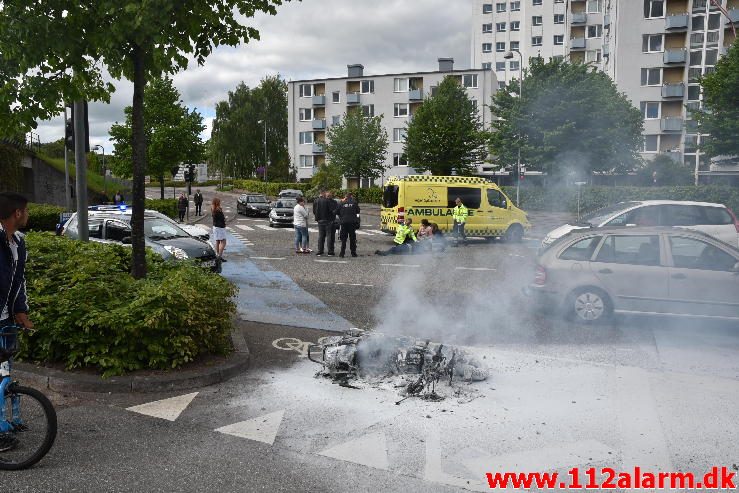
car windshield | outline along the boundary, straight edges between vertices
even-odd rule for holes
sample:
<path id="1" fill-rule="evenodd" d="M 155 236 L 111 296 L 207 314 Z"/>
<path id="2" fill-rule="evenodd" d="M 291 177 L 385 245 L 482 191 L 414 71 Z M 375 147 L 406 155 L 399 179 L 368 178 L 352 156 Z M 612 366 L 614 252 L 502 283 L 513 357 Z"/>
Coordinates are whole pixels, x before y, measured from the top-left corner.
<path id="1" fill-rule="evenodd" d="M 268 202 L 265 196 L 249 196 L 248 198 L 248 202 L 251 203 L 266 203 Z"/>
<path id="2" fill-rule="evenodd" d="M 609 218 L 615 214 L 626 210 L 635 205 L 640 203 L 632 200 L 631 202 L 623 202 L 602 208 L 585 215 L 580 218 L 577 222 L 578 225 L 582 225 L 596 227 L 600 225 Z"/>
<path id="3" fill-rule="evenodd" d="M 297 200 L 285 199 L 281 199 L 275 203 L 275 208 L 293 208 L 297 204 Z"/>
<path id="4" fill-rule="evenodd" d="M 154 241 L 159 240 L 191 236 L 182 229 L 175 223 L 170 220 L 153 217 L 146 217 L 144 223 L 144 233 L 147 238 Z"/>

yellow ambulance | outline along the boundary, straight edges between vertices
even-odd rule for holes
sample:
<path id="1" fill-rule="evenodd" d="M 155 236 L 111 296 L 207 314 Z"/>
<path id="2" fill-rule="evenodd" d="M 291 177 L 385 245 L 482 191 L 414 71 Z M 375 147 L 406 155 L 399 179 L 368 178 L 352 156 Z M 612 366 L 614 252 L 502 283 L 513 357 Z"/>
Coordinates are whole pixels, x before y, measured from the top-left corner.
<path id="1" fill-rule="evenodd" d="M 398 177 L 390 177 L 383 190 L 383 202 L 381 212 L 381 230 L 390 233 L 394 232 L 399 220 L 413 218 L 413 228 L 417 230 L 422 218 L 437 224 L 442 232 L 451 232 L 453 228 L 452 210 L 455 205 L 456 198 L 460 198 L 469 211 L 465 229 L 466 235 L 492 238 L 501 237 L 508 241 L 519 242 L 531 226 L 524 211 L 516 207 L 497 185 L 478 177 L 415 175 Z"/>

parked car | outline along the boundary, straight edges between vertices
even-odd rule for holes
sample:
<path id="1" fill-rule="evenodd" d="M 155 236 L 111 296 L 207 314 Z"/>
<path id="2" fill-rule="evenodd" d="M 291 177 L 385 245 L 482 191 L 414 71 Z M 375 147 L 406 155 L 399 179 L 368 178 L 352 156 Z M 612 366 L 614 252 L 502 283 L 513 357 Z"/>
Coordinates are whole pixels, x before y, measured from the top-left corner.
<path id="1" fill-rule="evenodd" d="M 270 204 L 265 195 L 261 194 L 242 194 L 237 200 L 237 213 L 249 216 L 268 216 L 270 211 Z"/>
<path id="2" fill-rule="evenodd" d="M 280 225 L 292 225 L 293 223 L 294 208 L 297 202 L 294 198 L 279 198 L 274 202 L 272 204 L 272 208 L 269 215 L 269 226 L 274 227 Z"/>
<path id="3" fill-rule="evenodd" d="M 161 217 L 161 213 L 147 209 L 144 213 L 144 224 L 145 244 L 166 259 L 181 260 L 196 259 L 202 266 L 216 270 L 216 255 L 211 245 L 191 236 L 172 220 L 166 217 Z M 90 240 L 108 243 L 131 244 L 131 209 L 104 208 L 88 211 L 88 235 Z M 76 212 L 63 227 L 62 235 L 75 239 L 79 238 L 78 229 L 78 217 Z"/>
<path id="4" fill-rule="evenodd" d="M 196 224 L 176 223 L 177 225 L 191 236 L 205 242 L 208 242 L 210 238 L 210 231 L 207 227 L 200 225 Z M 156 211 L 149 211 L 158 217 L 168 219 L 173 222 L 176 222 L 168 216 L 160 212 Z"/>
<path id="5" fill-rule="evenodd" d="M 297 197 L 301 197 L 303 196 L 303 192 L 299 190 L 293 189 L 285 189 L 281 191 L 280 191 L 278 195 L 278 199 L 281 198 L 291 198 L 296 199 Z"/>
<path id="6" fill-rule="evenodd" d="M 564 310 L 565 314 L 582 322 L 594 322 L 606 319 L 613 313 L 642 313 L 693 316 L 726 319 L 739 319 L 739 249 L 702 232 L 675 228 L 634 227 L 630 228 L 597 228 L 573 232 L 559 239 L 539 255 L 535 278 L 526 291 L 545 305 Z"/>
<path id="7" fill-rule="evenodd" d="M 573 230 L 596 227 L 617 226 L 670 226 L 681 227 L 704 232 L 736 247 L 739 246 L 739 221 L 731 210 L 722 204 L 699 202 L 658 200 L 623 202 L 600 209 L 584 216 L 574 224 L 567 224 L 555 229 L 546 235 L 541 246 L 545 248 L 557 239 Z"/>

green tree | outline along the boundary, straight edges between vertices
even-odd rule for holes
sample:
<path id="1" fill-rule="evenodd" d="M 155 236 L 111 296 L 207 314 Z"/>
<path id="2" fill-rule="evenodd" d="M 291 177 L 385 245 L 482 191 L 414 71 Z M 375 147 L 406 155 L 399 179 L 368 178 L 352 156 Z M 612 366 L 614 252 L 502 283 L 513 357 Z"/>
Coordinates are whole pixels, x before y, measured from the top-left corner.
<path id="1" fill-rule="evenodd" d="M 520 97 L 519 82 L 515 80 L 493 95 L 491 109 L 498 118 L 493 120 L 490 141 L 490 151 L 505 166 L 516 164 L 519 147 L 521 151 L 521 161 L 530 170 L 544 171 L 551 176 L 575 174 L 586 175 L 593 171 L 625 171 L 633 169 L 640 163 L 639 153 L 643 123 L 642 115 L 617 88 L 608 75 L 589 65 L 553 59 L 547 62 L 540 58 L 533 58 L 523 78 L 523 97 Z"/>
<path id="2" fill-rule="evenodd" d="M 438 87 L 435 95 L 427 98 L 415 113 L 412 120 L 408 125 L 404 151 L 410 165 L 419 172 L 429 171 L 436 175 L 469 175 L 476 171 L 476 165 L 486 158 L 486 133 L 482 130 L 477 109 L 456 77 L 446 76 Z"/>
<path id="3" fill-rule="evenodd" d="M 388 143 L 388 136 L 382 125 L 382 116 L 367 117 L 357 108 L 344 114 L 341 122 L 330 127 L 326 133 L 325 151 L 328 161 L 339 169 L 344 176 L 357 178 L 361 184 L 361 178 L 377 178 L 384 172 Z"/>
<path id="4" fill-rule="evenodd" d="M 146 276 L 144 232 L 144 179 L 146 172 L 146 141 L 144 121 L 144 90 L 148 81 L 187 68 L 190 58 L 202 65 L 215 46 L 226 45 L 234 46 L 260 36 L 257 30 L 241 23 L 258 12 L 275 13 L 282 0 L 81 0 L 74 2 L 61 2 L 57 0 L 5 0 L 0 12 L 0 134 L 35 127 L 36 119 L 48 119 L 60 113 L 64 101 L 95 100 L 107 101 L 115 86 L 103 80 L 103 68 L 115 79 L 126 78 L 133 81 L 131 122 L 132 130 L 131 140 L 133 171 L 132 202 L 132 275 L 139 279 Z"/>
<path id="5" fill-rule="evenodd" d="M 689 185 L 693 183 L 693 170 L 684 164 L 675 161 L 670 157 L 664 154 L 656 156 L 653 160 L 646 161 L 643 166 L 636 170 L 637 179 L 638 185 L 647 186 L 655 185 L 654 180 L 655 178 L 654 173 L 656 173 L 656 186 L 666 186 Z"/>
<path id="6" fill-rule="evenodd" d="M 316 189 L 337 189 L 341 188 L 342 182 L 342 171 L 338 166 L 332 163 L 322 164 L 314 174 L 311 180 L 311 185 Z"/>
<path id="7" fill-rule="evenodd" d="M 181 164 L 199 163 L 203 160 L 205 148 L 200 135 L 205 128 L 202 117 L 196 110 L 190 111 L 180 99 L 180 94 L 169 77 L 152 81 L 146 88 L 144 96 L 144 121 L 147 146 L 147 173 L 159 180 L 161 197 L 164 200 L 164 181 L 172 168 Z M 132 107 L 125 107 L 126 120 L 124 124 L 114 123 L 109 132 L 114 143 L 115 159 L 111 163 L 111 167 L 117 176 L 126 177 L 132 176 Z"/>
<path id="8" fill-rule="evenodd" d="M 42 143 L 40 147 L 40 151 L 49 157 L 57 159 L 64 159 L 64 145 L 65 147 L 64 137 L 55 141 L 46 143 Z M 73 161 L 73 153 L 69 153 L 71 157 Z"/>
<path id="9" fill-rule="evenodd" d="M 694 119 L 698 122 L 700 134 L 707 134 L 702 137 L 700 148 L 710 157 L 722 155 L 733 156 L 739 156 L 739 44 L 735 41 L 729 49 L 726 55 L 720 58 L 716 65 L 715 71 L 702 77 L 700 81 L 703 92 L 703 109 L 694 113 Z"/>

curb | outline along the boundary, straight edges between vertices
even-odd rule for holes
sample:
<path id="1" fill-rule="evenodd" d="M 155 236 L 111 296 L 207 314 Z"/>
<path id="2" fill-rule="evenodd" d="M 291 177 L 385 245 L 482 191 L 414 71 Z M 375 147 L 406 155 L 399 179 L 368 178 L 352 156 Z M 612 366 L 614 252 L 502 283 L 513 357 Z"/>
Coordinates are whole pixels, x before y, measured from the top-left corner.
<path id="1" fill-rule="evenodd" d="M 39 367 L 31 364 L 19 362 L 13 364 L 13 375 L 23 382 L 42 390 L 91 392 L 96 393 L 131 392 L 142 393 L 192 389 L 224 382 L 247 370 L 250 362 L 250 354 L 243 336 L 239 330 L 234 330 L 231 334 L 234 352 L 225 362 L 205 369 L 185 370 L 172 375 L 150 376 L 130 376 L 112 377 L 105 379 L 95 375 L 77 374 Z"/>

